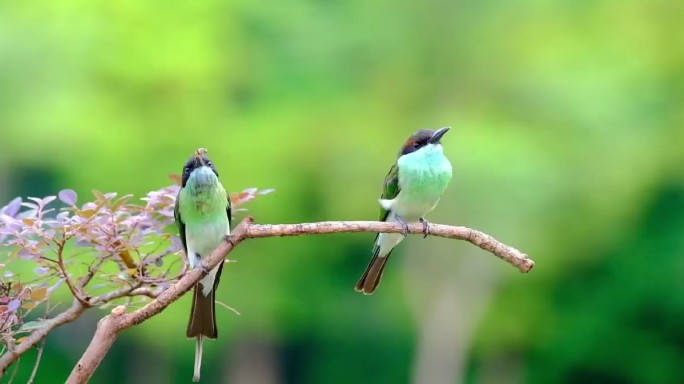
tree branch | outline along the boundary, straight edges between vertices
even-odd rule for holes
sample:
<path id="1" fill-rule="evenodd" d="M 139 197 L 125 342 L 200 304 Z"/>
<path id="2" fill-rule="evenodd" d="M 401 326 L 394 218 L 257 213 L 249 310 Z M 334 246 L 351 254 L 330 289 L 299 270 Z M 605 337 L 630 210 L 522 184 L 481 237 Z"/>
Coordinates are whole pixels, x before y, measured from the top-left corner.
<path id="1" fill-rule="evenodd" d="M 150 298 L 156 298 L 159 294 L 161 290 L 147 287 L 134 286 L 117 290 L 98 296 L 92 297 L 85 305 L 76 298 L 71 307 L 52 319 L 46 320 L 44 325 L 40 328 L 33 331 L 18 347 L 11 336 L 6 336 L 7 352 L 0 356 L 0 376 L 4 375 L 8 367 L 31 348 L 42 341 L 44 342 L 45 337 L 56 328 L 67 323 L 77 320 L 85 310 L 98 306 L 123 297 L 142 296 L 146 296 Z M 38 351 L 42 353 L 42 346 Z"/>
<path id="2" fill-rule="evenodd" d="M 8 349 L 0 358 L 0 376 L 4 375 L 8 367 L 31 348 L 42 340 L 53 330 L 63 324 L 73 321 L 78 318 L 87 307 L 75 298 L 71 307 L 53 318 L 45 321 L 45 323 L 41 328 L 34 331 L 21 343 L 17 345 L 12 349 Z"/>
<path id="3" fill-rule="evenodd" d="M 290 236 L 352 232 L 402 233 L 403 228 L 400 224 L 389 222 L 361 221 L 349 221 L 341 222 L 332 221 L 326 222 L 295 224 L 261 225 L 252 224 L 247 227 L 245 238 L 254 238 L 280 236 Z M 491 236 L 479 231 L 465 227 L 436 224 L 429 224 L 429 235 L 467 241 L 493 254 L 516 267 L 522 272 L 528 272 L 534 267 L 534 263 L 527 255 L 512 247 L 500 242 Z M 410 234 L 423 234 L 423 224 L 419 223 L 408 224 Z"/>
<path id="4" fill-rule="evenodd" d="M 67 384 L 87 383 L 113 344 L 119 333 L 146 320 L 159 313 L 179 298 L 197 283 L 202 276 L 202 269 L 191 269 L 177 282 L 165 290 L 158 293 L 157 297 L 145 306 L 131 313 L 126 313 L 123 306 L 115 307 L 111 314 L 99 321 L 94 337 L 67 380 Z M 205 270 L 209 270 L 223 261 L 233 248 L 246 239 L 253 238 L 340 233 L 350 232 L 401 233 L 403 229 L 402 225 L 396 223 L 364 221 L 306 223 L 300 224 L 255 225 L 251 217 L 247 217 L 233 230 L 229 241 L 221 243 L 202 263 Z M 458 227 L 435 224 L 429 224 L 429 235 L 467 241 L 495 255 L 513 265 L 523 272 L 529 272 L 535 264 L 527 255 L 512 247 L 505 245 L 485 233 L 464 227 Z M 423 223 L 409 224 L 409 233 L 422 235 Z"/>
<path id="5" fill-rule="evenodd" d="M 64 249 L 66 242 L 66 236 L 61 242 L 57 242 L 58 246 L 57 257 L 58 255 L 57 263 L 60 271 L 64 279 L 67 286 L 71 292 L 75 299 L 85 306 L 89 306 L 87 302 L 82 296 L 80 291 L 72 281 L 70 276 L 65 266 L 63 255 Z"/>

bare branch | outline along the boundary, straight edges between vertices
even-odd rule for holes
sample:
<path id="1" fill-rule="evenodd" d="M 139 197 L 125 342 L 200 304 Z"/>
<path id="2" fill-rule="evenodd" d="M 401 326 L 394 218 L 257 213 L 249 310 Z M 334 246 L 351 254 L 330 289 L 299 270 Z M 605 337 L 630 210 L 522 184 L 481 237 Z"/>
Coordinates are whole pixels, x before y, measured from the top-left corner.
<path id="1" fill-rule="evenodd" d="M 106 316 L 98 322 L 97 328 L 94 337 L 81 358 L 72 371 L 66 383 L 87 383 L 92 375 L 111 347 L 116 339 L 118 331 L 117 323 L 120 322 L 120 318 L 125 314 L 125 306 L 118 306 L 112 310 L 110 315 Z"/>
<path id="2" fill-rule="evenodd" d="M 153 299 L 157 297 L 161 290 L 147 287 L 135 286 L 121 289 L 98 296 L 90 298 L 86 305 L 75 299 L 71 307 L 54 318 L 49 320 L 46 320 L 44 326 L 34 331 L 21 343 L 17 345 L 9 335 L 6 336 L 5 341 L 7 348 L 7 352 L 0 356 L 0 376 L 5 373 L 6 369 L 21 356 L 42 340 L 44 345 L 44 339 L 51 331 L 60 326 L 67 323 L 72 322 L 79 318 L 84 311 L 92 307 L 98 306 L 123 297 L 145 296 Z M 42 347 L 40 347 L 38 360 L 42 352 Z"/>
<path id="3" fill-rule="evenodd" d="M 106 303 L 113 300 L 124 297 L 141 296 L 145 296 L 153 299 L 157 297 L 161 291 L 161 289 L 155 289 L 147 287 L 134 286 L 121 289 L 98 296 L 91 298 L 89 302 L 90 306 L 98 306 Z"/>
<path id="4" fill-rule="evenodd" d="M 82 297 L 81 292 L 76 286 L 72 280 L 66 268 L 63 256 L 64 249 L 66 242 L 66 235 L 61 242 L 58 242 L 58 250 L 57 254 L 58 258 L 57 262 L 60 272 L 64 278 L 65 282 L 75 299 L 85 306 L 89 306 L 88 305 L 87 301 Z"/>
<path id="5" fill-rule="evenodd" d="M 141 323 L 160 312 L 194 286 L 202 276 L 201 268 L 190 270 L 177 282 L 159 293 L 157 298 L 142 308 L 130 313 L 125 313 L 125 307 L 121 306 L 115 308 L 112 313 L 101 320 L 90 344 L 68 378 L 67 383 L 72 384 L 88 382 L 114 342 L 119 333 L 126 329 Z M 246 217 L 230 236 L 230 240 L 219 245 L 202 263 L 205 270 L 209 270 L 223 261 L 233 248 L 246 239 L 252 238 L 359 232 L 401 233 L 403 229 L 402 225 L 397 223 L 362 221 L 340 222 L 326 222 L 295 224 L 255 225 L 251 217 Z M 485 233 L 464 227 L 458 227 L 435 224 L 429 224 L 430 235 L 467 241 L 493 254 L 515 266 L 523 272 L 529 272 L 535 263 L 525 254 L 498 241 Z M 422 234 L 424 224 L 416 223 L 409 225 L 409 232 L 413 234 Z"/>
<path id="6" fill-rule="evenodd" d="M 82 278 L 79 284 L 79 291 L 83 291 L 93 278 L 95 274 L 100 268 L 104 263 L 106 259 L 104 258 L 98 258 L 97 261 L 93 261 L 89 267 L 88 266 L 88 271 L 86 275 Z"/>
<path id="7" fill-rule="evenodd" d="M 262 225 L 253 224 L 249 226 L 244 237 L 251 238 L 282 236 L 290 236 L 352 232 L 402 233 L 403 228 L 400 224 L 389 222 L 361 221 L 347 221 L 343 222 L 331 221 L 325 222 L 294 224 Z M 429 224 L 429 234 L 434 236 L 467 241 L 495 255 L 516 267 L 522 272 L 529 272 L 535 264 L 527 255 L 512 247 L 500 242 L 491 236 L 476 230 L 460 226 L 450 226 L 438 224 Z M 423 234 L 423 224 L 420 223 L 408 224 L 410 234 Z"/>

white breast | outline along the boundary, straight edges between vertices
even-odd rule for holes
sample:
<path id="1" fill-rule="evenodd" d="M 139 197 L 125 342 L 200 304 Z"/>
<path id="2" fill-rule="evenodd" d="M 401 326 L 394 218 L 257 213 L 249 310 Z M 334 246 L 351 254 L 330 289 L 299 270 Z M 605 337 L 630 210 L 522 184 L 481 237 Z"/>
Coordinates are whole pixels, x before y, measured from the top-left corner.
<path id="1" fill-rule="evenodd" d="M 229 223 L 226 216 L 226 221 L 216 221 L 193 225 L 191 230 L 186 224 L 186 237 L 188 262 L 192 268 L 197 268 L 201 263 L 201 258 L 210 254 L 223 240 L 225 235 L 230 233 Z M 203 295 L 207 296 L 213 287 L 214 280 L 217 272 L 220 265 L 218 265 L 203 278 L 200 281 L 202 288 Z"/>
<path id="2" fill-rule="evenodd" d="M 198 224 L 186 225 L 186 240 L 188 252 L 188 257 L 190 265 L 194 268 L 198 262 L 198 253 L 200 258 L 207 255 L 217 247 L 222 242 L 225 235 L 230 233 L 227 217 L 225 221 L 212 221 Z"/>

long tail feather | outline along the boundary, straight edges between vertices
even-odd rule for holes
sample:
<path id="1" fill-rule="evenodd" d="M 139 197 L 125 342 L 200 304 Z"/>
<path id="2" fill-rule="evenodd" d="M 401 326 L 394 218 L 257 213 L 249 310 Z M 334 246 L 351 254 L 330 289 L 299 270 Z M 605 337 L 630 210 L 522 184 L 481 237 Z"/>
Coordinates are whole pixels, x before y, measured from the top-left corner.
<path id="1" fill-rule="evenodd" d="M 193 382 L 200 382 L 200 374 L 202 361 L 203 343 L 204 336 L 200 335 L 196 338 L 196 343 L 195 360 L 194 367 Z"/>
<path id="2" fill-rule="evenodd" d="M 194 288 L 192 308 L 189 322 L 186 334 L 188 338 L 196 338 L 196 346 L 194 370 L 193 381 L 199 381 L 202 361 L 203 342 L 205 338 L 216 339 L 218 335 L 215 316 L 215 288 L 206 297 L 202 293 L 202 284 L 198 283 Z"/>
<path id="3" fill-rule="evenodd" d="M 375 291 L 379 285 L 387 262 L 391 254 L 391 250 L 386 256 L 379 256 L 379 249 L 376 250 L 367 268 L 356 285 L 355 290 L 359 292 L 369 295 Z"/>
<path id="4" fill-rule="evenodd" d="M 206 297 L 202 293 L 202 286 L 199 282 L 194 289 L 193 299 L 190 320 L 187 327 L 186 336 L 189 338 L 193 338 L 202 335 L 214 340 L 218 335 L 215 318 L 215 292 L 214 288 Z"/>

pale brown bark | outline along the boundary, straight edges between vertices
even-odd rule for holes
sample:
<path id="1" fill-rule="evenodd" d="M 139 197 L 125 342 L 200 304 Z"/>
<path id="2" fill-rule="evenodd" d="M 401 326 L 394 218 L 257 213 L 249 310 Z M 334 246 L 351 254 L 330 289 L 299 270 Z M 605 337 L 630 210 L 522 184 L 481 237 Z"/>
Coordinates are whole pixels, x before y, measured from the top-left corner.
<path id="1" fill-rule="evenodd" d="M 202 276 L 201 269 L 194 269 L 187 272 L 179 281 L 161 292 L 144 292 L 155 298 L 144 307 L 126 314 L 124 306 L 117 307 L 107 316 L 101 320 L 90 344 L 67 380 L 70 384 L 88 382 L 110 349 L 119 333 L 146 320 L 159 313 L 189 290 Z M 233 232 L 229 241 L 223 243 L 203 261 L 204 270 L 208 270 L 222 262 L 235 246 L 246 239 L 264 237 L 310 235 L 355 232 L 367 232 L 400 233 L 404 230 L 400 224 L 394 223 L 363 221 L 265 225 L 253 224 L 252 218 L 247 217 Z M 513 265 L 523 272 L 529 272 L 535 263 L 525 254 L 514 248 L 500 242 L 485 233 L 468 228 L 434 224 L 429 224 L 430 235 L 467 241 L 491 253 Z M 420 234 L 423 230 L 423 223 L 409 224 L 409 233 Z M 41 338 L 57 325 L 45 331 Z M 75 301 L 74 305 L 78 309 L 79 302 Z"/>

